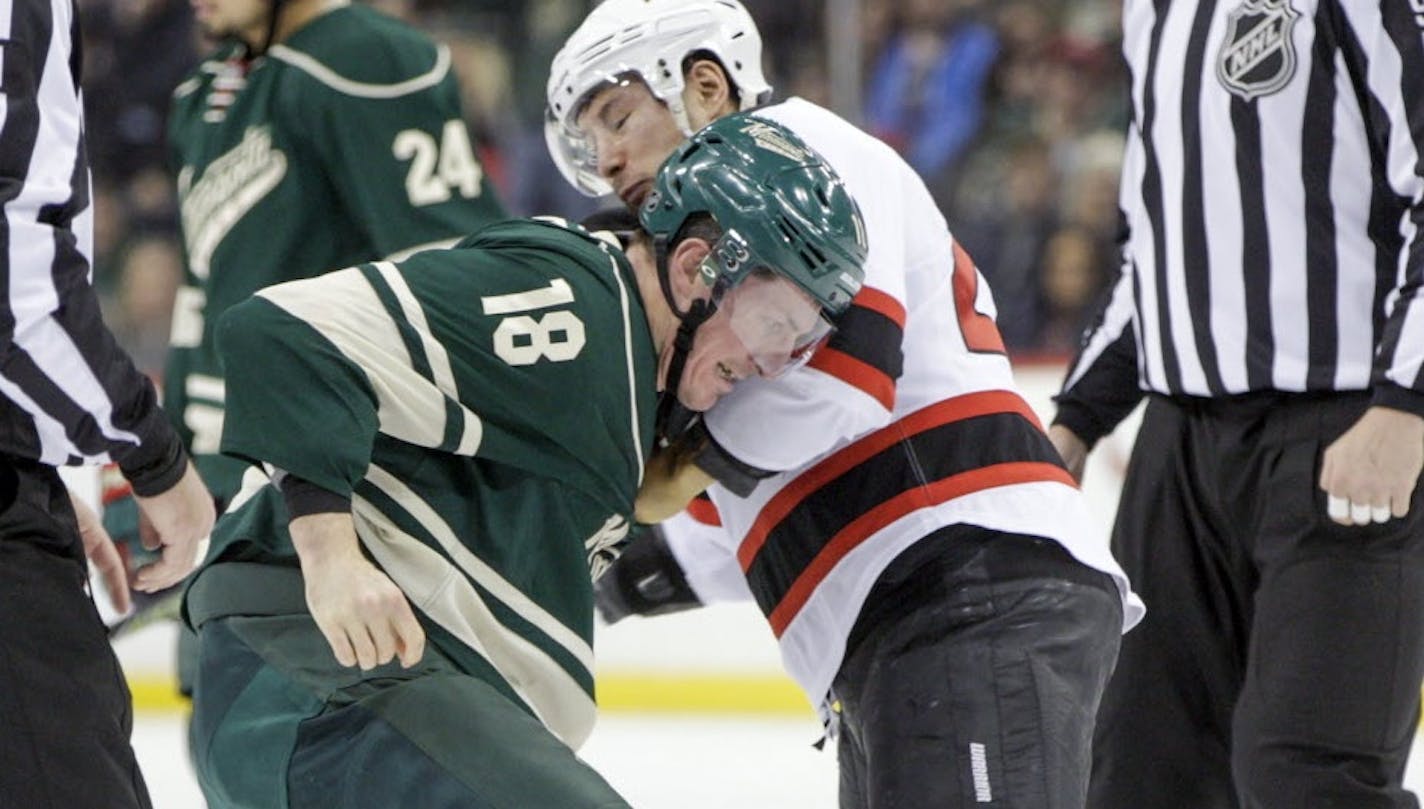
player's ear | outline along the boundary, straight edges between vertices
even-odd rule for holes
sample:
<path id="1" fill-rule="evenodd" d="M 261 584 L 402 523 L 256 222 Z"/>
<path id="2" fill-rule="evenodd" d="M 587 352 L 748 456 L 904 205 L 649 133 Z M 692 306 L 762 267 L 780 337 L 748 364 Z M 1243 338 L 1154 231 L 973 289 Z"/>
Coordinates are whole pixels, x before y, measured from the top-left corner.
<path id="1" fill-rule="evenodd" d="M 694 129 L 699 129 L 717 118 L 736 110 L 729 79 L 720 64 L 710 59 L 696 59 L 690 66 L 685 76 L 684 102 L 687 108 L 690 122 Z"/>
<path id="2" fill-rule="evenodd" d="M 679 310 L 685 312 L 694 300 L 711 297 L 711 287 L 702 279 L 701 266 L 703 260 L 710 252 L 711 246 L 707 241 L 693 236 L 681 240 L 672 250 L 668 258 L 668 267 L 670 287 Z"/>

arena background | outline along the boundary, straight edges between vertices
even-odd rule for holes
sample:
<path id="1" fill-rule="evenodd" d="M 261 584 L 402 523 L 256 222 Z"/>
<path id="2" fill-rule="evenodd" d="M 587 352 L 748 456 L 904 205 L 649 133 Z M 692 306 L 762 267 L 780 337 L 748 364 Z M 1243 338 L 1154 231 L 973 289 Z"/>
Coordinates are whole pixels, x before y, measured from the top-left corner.
<path id="1" fill-rule="evenodd" d="M 760 25 L 766 47 L 765 68 L 780 97 L 798 95 L 831 107 L 896 146 L 920 173 L 995 292 L 1001 331 L 1014 357 L 1020 383 L 1043 419 L 1089 313 L 1115 273 L 1116 190 L 1127 108 L 1125 78 L 1119 55 L 1120 0 L 744 0 Z M 782 673 L 770 632 L 753 606 L 744 603 L 600 628 L 597 641 L 601 721 L 584 753 L 636 806 L 690 808 L 835 806 L 834 755 L 812 748 L 821 730 L 803 695 Z M 158 378 L 163 365 L 173 294 L 182 274 L 175 199 L 162 135 L 170 92 L 211 46 L 194 29 L 187 0 L 77 0 L 84 21 L 85 87 L 96 215 L 94 275 L 108 322 L 142 368 Z M 544 82 L 553 52 L 592 5 L 591 0 L 370 0 L 370 4 L 423 28 L 451 47 L 462 82 L 465 116 L 482 143 L 480 155 L 512 214 L 581 216 L 597 206 L 565 186 L 545 152 L 541 126 Z M 186 707 L 173 690 L 173 624 L 143 630 L 116 644 L 136 698 L 136 744 L 158 809 L 201 809 L 183 741 Z M 1084 485 L 1105 533 L 1112 519 L 1135 416 L 1093 453 Z M 92 489 L 91 478 L 78 473 L 74 485 Z"/>

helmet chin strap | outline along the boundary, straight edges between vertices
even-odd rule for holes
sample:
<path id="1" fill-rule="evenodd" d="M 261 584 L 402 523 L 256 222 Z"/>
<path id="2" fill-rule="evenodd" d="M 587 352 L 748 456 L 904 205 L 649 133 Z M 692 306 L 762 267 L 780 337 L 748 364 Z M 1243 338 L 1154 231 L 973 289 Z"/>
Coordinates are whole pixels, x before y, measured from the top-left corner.
<path id="1" fill-rule="evenodd" d="M 264 56 L 274 43 L 278 21 L 282 8 L 287 0 L 271 0 L 270 13 L 266 29 L 264 41 L 260 47 L 250 48 L 250 56 L 254 58 Z"/>
<path id="2" fill-rule="evenodd" d="M 664 388 L 659 399 L 655 422 L 657 436 L 664 441 L 670 441 L 691 426 L 698 414 L 682 404 L 678 397 L 683 371 L 698 329 L 716 309 L 706 301 L 699 299 L 692 304 L 682 319 L 673 346 L 673 355 L 669 364 Z"/>
<path id="3" fill-rule="evenodd" d="M 691 426 L 698 414 L 684 406 L 677 397 L 684 368 L 695 338 L 695 333 L 707 319 L 715 313 L 717 306 L 704 299 L 694 300 L 687 310 L 680 310 L 672 294 L 667 257 L 667 238 L 658 234 L 654 239 L 654 250 L 661 289 L 671 310 L 681 320 L 673 345 L 673 354 L 670 360 L 663 390 L 659 399 L 655 420 L 655 434 L 664 442 L 668 442 Z"/>

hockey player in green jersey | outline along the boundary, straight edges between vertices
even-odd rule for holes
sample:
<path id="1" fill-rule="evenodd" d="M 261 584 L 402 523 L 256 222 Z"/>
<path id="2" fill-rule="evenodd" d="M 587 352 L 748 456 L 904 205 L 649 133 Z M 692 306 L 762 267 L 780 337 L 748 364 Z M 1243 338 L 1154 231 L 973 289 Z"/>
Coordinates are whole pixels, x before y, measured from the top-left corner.
<path id="1" fill-rule="evenodd" d="M 505 214 L 481 166 L 463 118 L 449 50 L 401 22 L 344 0 L 195 0 L 195 19 L 208 35 L 224 40 L 174 91 L 167 137 L 177 182 L 186 259 L 185 281 L 176 295 L 164 395 L 165 408 L 221 509 L 237 490 L 242 466 L 218 453 L 226 388 L 213 340 L 213 327 L 224 310 L 265 286 L 371 260 L 402 257 L 424 247 L 445 246 Z M 104 514 L 109 532 L 137 549 L 136 509 L 117 500 Z M 173 612 L 177 592 L 139 598 L 129 629 Z M 106 503 L 123 492 L 106 492 Z"/>
<path id="2" fill-rule="evenodd" d="M 167 134 L 178 185 L 188 273 L 175 305 L 164 401 L 202 474 L 220 503 L 236 492 L 242 465 L 218 453 L 226 388 L 213 341 L 213 328 L 222 311 L 263 287 L 370 260 L 399 258 L 423 247 L 444 246 L 505 215 L 476 155 L 463 118 L 449 50 L 403 23 L 346 0 L 194 0 L 196 22 L 210 35 L 226 39 L 175 91 Z"/>
<path id="3" fill-rule="evenodd" d="M 187 593 L 185 611 L 201 642 L 191 735 L 198 775 L 211 807 L 520 807 L 526 809 L 625 807 L 625 801 L 573 753 L 588 735 L 594 715 L 592 581 L 622 549 L 647 461 L 672 401 L 696 411 L 711 407 L 743 378 L 779 376 L 815 352 L 860 287 L 866 248 L 858 209 L 820 157 L 777 124 L 729 116 L 695 136 L 663 166 L 637 231 L 592 233 L 556 220 L 517 220 L 490 226 L 451 249 L 426 251 L 403 262 L 375 262 L 263 290 L 225 315 L 217 335 L 229 382 L 222 451 L 255 464 Z"/>

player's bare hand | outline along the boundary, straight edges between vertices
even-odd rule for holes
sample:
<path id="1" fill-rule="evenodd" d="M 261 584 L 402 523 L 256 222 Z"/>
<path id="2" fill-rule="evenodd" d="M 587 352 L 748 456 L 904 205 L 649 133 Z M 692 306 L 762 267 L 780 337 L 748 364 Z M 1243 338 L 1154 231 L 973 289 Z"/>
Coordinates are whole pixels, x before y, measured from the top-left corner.
<path id="1" fill-rule="evenodd" d="M 1087 444 L 1070 429 L 1060 424 L 1052 424 L 1048 430 L 1048 437 L 1061 456 L 1068 470 L 1075 480 L 1081 484 L 1089 451 Z"/>
<path id="2" fill-rule="evenodd" d="M 691 452 L 663 449 L 655 453 L 645 466 L 643 481 L 635 498 L 634 516 L 637 521 L 648 524 L 658 523 L 680 512 L 699 494 L 710 486 L 715 479 L 691 462 Z"/>
<path id="3" fill-rule="evenodd" d="M 369 670 L 397 658 L 405 669 L 416 665 L 423 655 L 425 635 L 405 595 L 396 584 L 361 553 L 351 514 L 323 513 L 296 518 L 288 526 L 301 563 L 308 606 L 339 664 Z"/>
<path id="4" fill-rule="evenodd" d="M 129 612 L 131 601 L 126 565 L 111 537 L 104 528 L 101 520 L 88 504 L 71 492 L 70 496 L 86 555 L 100 575 L 100 579 L 114 609 L 121 615 Z"/>
<path id="5" fill-rule="evenodd" d="M 184 474 L 174 486 L 153 497 L 135 497 L 141 515 L 140 526 L 141 542 L 145 548 L 160 552 L 160 558 L 139 568 L 134 575 L 133 586 L 146 592 L 155 592 L 176 584 L 191 572 L 197 561 L 200 547 L 210 534 L 216 518 L 213 499 L 190 460 Z"/>
<path id="6" fill-rule="evenodd" d="M 1408 514 L 1412 495 L 1424 466 L 1424 418 L 1411 413 L 1381 406 L 1373 406 L 1325 451 L 1319 485 L 1326 492 L 1329 517 L 1339 523 L 1361 525 L 1373 522 L 1386 522 L 1392 517 L 1403 517 Z"/>

